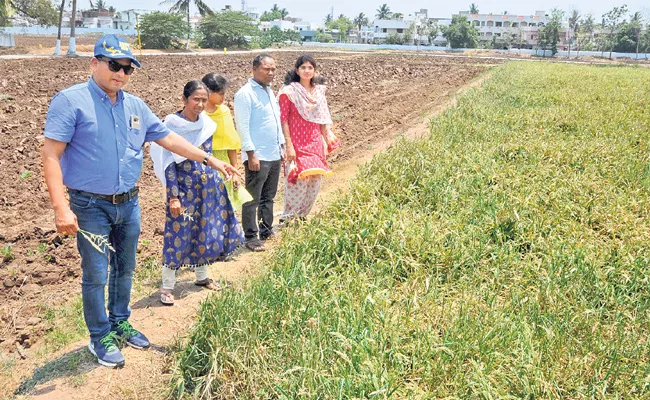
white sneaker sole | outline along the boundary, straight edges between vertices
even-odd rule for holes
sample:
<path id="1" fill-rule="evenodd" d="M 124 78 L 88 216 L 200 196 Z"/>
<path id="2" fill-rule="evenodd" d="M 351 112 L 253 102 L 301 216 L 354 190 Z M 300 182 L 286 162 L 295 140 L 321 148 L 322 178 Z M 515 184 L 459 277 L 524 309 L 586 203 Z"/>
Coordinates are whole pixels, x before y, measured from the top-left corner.
<path id="1" fill-rule="evenodd" d="M 123 360 L 121 363 L 112 363 L 102 360 L 99 358 L 94 350 L 93 346 L 90 344 L 87 346 L 91 354 L 96 357 L 99 364 L 105 366 L 105 367 L 114 368 L 123 367 L 125 363 Z"/>
<path id="2" fill-rule="evenodd" d="M 131 347 L 140 350 L 147 349 L 151 346 L 150 345 L 146 346 L 137 346 L 127 341 L 125 341 L 127 345 Z"/>

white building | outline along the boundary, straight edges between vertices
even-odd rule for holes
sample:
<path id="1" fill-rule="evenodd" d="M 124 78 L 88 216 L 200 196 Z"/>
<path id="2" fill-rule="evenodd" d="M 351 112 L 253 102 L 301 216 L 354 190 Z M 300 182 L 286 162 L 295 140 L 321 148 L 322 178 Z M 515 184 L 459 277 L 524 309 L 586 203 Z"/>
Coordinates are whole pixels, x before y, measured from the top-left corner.
<path id="1" fill-rule="evenodd" d="M 245 14 L 251 18 L 256 21 L 259 21 L 259 19 L 261 15 L 258 10 L 257 8 L 250 8 L 249 6 L 245 12 Z"/>
<path id="2" fill-rule="evenodd" d="M 504 47 L 519 47 L 532 49 L 537 47 L 540 30 L 547 22 L 548 18 L 545 11 L 536 11 L 534 15 L 496 14 L 471 14 L 467 11 L 462 11 L 458 14 L 466 16 L 469 22 L 479 30 L 479 42 L 486 43 L 492 42 Z M 560 34 L 560 43 L 558 43 L 558 49 L 566 49 L 568 45 L 567 29 L 563 29 Z"/>
<path id="3" fill-rule="evenodd" d="M 283 31 L 288 30 L 297 30 L 296 26 L 293 22 L 284 20 L 275 20 L 273 21 L 261 21 L 258 26 L 261 32 L 265 32 L 274 27 L 276 27 Z"/>
<path id="4" fill-rule="evenodd" d="M 373 43 L 374 41 L 375 27 L 373 26 L 362 26 L 360 31 L 358 33 L 359 39 L 359 43 L 365 43 L 363 44 Z"/>
<path id="5" fill-rule="evenodd" d="M 113 19 L 113 29 L 132 30 L 136 29 L 137 22 L 141 22 L 142 16 L 153 12 L 155 12 L 151 10 L 137 9 L 131 9 L 122 11 L 116 13 Z"/>
<path id="6" fill-rule="evenodd" d="M 383 20 L 379 19 L 374 21 L 374 26 L 373 43 L 385 43 L 387 37 L 391 35 L 403 35 L 407 34 L 409 29 L 414 22 L 415 21 L 409 20 Z M 412 41 L 414 37 L 404 39 Z"/>
<path id="7" fill-rule="evenodd" d="M 114 28 L 113 19 L 113 13 L 109 11 L 105 10 L 88 10 L 86 11 L 81 11 L 81 13 L 83 20 L 82 26 L 85 28 Z"/>

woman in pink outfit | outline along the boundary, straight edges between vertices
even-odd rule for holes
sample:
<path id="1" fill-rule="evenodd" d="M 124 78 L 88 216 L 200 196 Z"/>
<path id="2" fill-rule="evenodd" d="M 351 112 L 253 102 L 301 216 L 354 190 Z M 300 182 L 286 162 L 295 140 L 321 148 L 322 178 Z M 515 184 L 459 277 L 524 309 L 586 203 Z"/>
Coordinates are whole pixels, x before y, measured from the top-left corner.
<path id="1" fill-rule="evenodd" d="M 318 67 L 316 61 L 310 55 L 303 55 L 296 60 L 295 68 L 288 72 L 285 79 L 285 85 L 279 92 L 279 99 L 282 127 L 286 143 L 285 173 L 287 181 L 285 183 L 284 210 L 281 219 L 282 223 L 295 218 L 303 219 L 308 215 L 314 204 L 321 185 L 322 176 L 333 174 L 325 160 L 327 154 L 339 146 L 339 141 L 331 131 L 332 121 L 325 94 L 326 88 L 322 79 L 317 76 Z"/>

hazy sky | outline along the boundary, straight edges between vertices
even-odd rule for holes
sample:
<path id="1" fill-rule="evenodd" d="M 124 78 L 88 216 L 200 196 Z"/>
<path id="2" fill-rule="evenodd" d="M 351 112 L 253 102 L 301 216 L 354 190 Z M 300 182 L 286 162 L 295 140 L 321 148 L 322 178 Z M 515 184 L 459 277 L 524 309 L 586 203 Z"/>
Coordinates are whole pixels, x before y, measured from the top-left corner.
<path id="1" fill-rule="evenodd" d="M 423 0 L 333 0 L 318 1 L 292 0 L 247 0 L 248 7 L 256 7 L 260 12 L 270 9 L 273 3 L 277 3 L 280 8 L 286 8 L 292 17 L 298 17 L 310 22 L 321 22 L 333 6 L 335 17 L 342 13 L 351 17 L 363 12 L 372 21 L 380 4 L 387 3 L 392 12 L 399 12 L 406 15 L 423 8 L 429 9 L 429 17 L 448 17 L 461 10 L 467 10 L 472 1 L 466 0 L 466 5 L 461 2 L 435 2 Z M 650 19 L 650 2 L 638 0 L 579 0 L 570 0 L 566 2 L 560 2 L 552 0 L 519 1 L 515 0 L 473 0 L 478 5 L 480 13 L 501 13 L 506 10 L 511 14 L 528 15 L 532 14 L 537 10 L 549 10 L 553 8 L 559 8 L 567 11 L 575 9 L 579 10 L 582 14 L 593 13 L 595 20 L 599 21 L 602 15 L 615 6 L 626 4 L 632 12 L 641 11 L 647 19 Z M 160 4 L 160 0 L 141 0 L 137 2 L 130 0 L 106 0 L 107 4 L 119 10 L 133 8 L 136 3 L 136 8 L 166 10 L 168 6 Z M 241 9 L 241 0 L 204 0 L 213 10 L 221 10 L 227 3 L 237 10 Z M 90 8 L 86 0 L 78 0 L 78 8 Z"/>

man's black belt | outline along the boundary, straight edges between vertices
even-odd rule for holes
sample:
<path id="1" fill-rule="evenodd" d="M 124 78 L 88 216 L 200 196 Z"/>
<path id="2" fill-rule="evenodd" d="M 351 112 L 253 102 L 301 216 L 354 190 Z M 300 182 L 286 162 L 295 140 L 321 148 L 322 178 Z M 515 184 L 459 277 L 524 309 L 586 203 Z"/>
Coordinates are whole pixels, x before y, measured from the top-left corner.
<path id="1" fill-rule="evenodd" d="M 118 194 L 111 195 L 97 194 L 79 190 L 73 189 L 68 189 L 68 191 L 78 193 L 86 196 L 90 196 L 108 201 L 115 205 L 121 204 L 130 200 L 138 196 L 139 188 L 136 186 L 127 192 Z"/>

